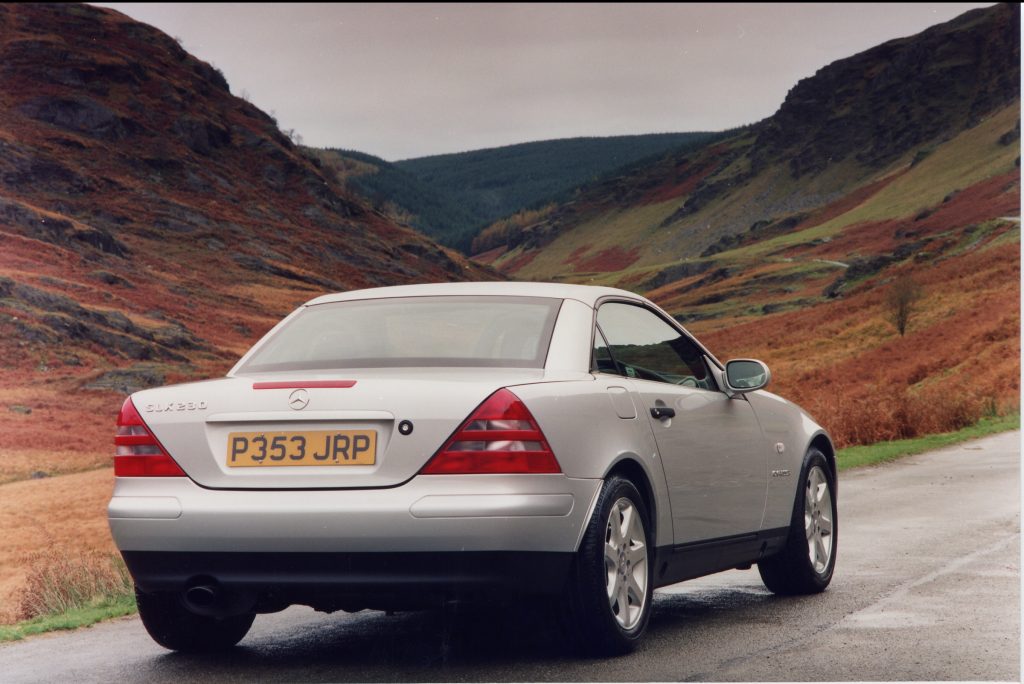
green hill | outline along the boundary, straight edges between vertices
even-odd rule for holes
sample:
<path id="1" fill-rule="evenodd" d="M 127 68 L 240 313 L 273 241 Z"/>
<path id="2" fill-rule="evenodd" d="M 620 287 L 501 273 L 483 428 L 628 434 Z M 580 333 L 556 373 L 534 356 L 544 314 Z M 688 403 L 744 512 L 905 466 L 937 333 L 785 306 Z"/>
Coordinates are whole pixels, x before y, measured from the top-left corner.
<path id="1" fill-rule="evenodd" d="M 710 133 L 665 133 L 660 134 L 602 137 L 585 137 L 535 142 L 467 152 L 410 159 L 391 163 L 368 154 L 346 150 L 318 151 L 323 161 L 334 166 L 346 183 L 354 190 L 367 197 L 378 207 L 444 244 L 466 251 L 482 228 L 496 220 L 527 208 L 563 199 L 570 190 L 639 160 L 700 145 L 720 134 Z"/>
<path id="2" fill-rule="evenodd" d="M 458 200 L 426 183 L 413 174 L 376 156 L 352 150 L 329 149 L 325 150 L 310 150 L 325 166 L 334 170 L 338 178 L 353 191 L 369 201 L 378 210 L 410 225 L 426 235 L 445 236 L 445 242 L 451 246 L 458 244 L 468 245 L 486 222 L 463 206 Z"/>

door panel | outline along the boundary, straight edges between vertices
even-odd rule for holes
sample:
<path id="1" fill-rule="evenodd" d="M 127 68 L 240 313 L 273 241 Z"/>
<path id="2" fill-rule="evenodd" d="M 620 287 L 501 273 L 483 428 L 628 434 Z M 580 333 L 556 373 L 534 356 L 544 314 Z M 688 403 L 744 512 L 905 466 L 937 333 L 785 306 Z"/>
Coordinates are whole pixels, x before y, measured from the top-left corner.
<path id="1" fill-rule="evenodd" d="M 760 529 L 765 505 L 767 456 L 761 431 L 749 403 L 741 398 L 729 399 L 724 393 L 641 380 L 631 380 L 650 423 L 660 452 L 668 485 L 672 510 L 675 543 L 679 544 L 752 532 Z M 658 419 L 651 416 L 650 409 L 659 406 L 675 409 L 675 417 Z"/>
<path id="2" fill-rule="evenodd" d="M 684 332 L 647 307 L 614 301 L 602 304 L 598 310 L 594 358 L 595 372 L 621 374 L 635 393 L 637 408 L 646 415 L 657 443 L 666 476 L 672 510 L 675 544 L 685 543 L 754 532 L 760 529 L 766 503 L 768 454 L 762 431 L 750 405 L 743 396 L 731 399 L 720 391 L 703 352 Z"/>

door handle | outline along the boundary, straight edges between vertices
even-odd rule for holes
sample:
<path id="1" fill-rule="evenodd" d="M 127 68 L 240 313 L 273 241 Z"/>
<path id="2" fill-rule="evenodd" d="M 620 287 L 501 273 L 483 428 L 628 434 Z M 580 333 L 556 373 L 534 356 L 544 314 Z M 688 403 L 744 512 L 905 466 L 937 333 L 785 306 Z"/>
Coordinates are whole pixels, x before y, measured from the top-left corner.
<path id="1" fill-rule="evenodd" d="M 673 408 L 665 407 L 654 407 L 649 410 L 652 416 L 657 419 L 675 418 L 676 413 Z"/>

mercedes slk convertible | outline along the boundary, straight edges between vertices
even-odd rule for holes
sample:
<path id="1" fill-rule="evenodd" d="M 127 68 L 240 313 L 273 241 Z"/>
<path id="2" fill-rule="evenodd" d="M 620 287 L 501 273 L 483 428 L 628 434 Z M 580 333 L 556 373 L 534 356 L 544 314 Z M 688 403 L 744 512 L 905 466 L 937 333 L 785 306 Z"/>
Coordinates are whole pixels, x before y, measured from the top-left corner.
<path id="1" fill-rule="evenodd" d="M 108 510 L 111 531 L 135 582 L 141 621 L 156 642 L 175 651 L 231 648 L 245 636 L 256 615 L 303 603 L 322 611 L 403 610 L 467 603 L 533 600 L 559 608 L 571 639 L 590 654 L 617 654 L 631 650 L 645 633 L 655 588 L 716 572 L 756 565 L 768 589 L 780 594 L 820 593 L 830 582 L 837 557 L 836 463 L 829 435 L 796 405 L 765 391 L 771 372 L 759 360 L 739 359 L 723 364 L 664 311 L 640 296 L 619 289 L 543 283 L 461 283 L 389 287 L 327 295 L 311 300 L 273 327 L 223 378 L 141 391 L 125 400 L 117 421 L 114 492 Z"/>

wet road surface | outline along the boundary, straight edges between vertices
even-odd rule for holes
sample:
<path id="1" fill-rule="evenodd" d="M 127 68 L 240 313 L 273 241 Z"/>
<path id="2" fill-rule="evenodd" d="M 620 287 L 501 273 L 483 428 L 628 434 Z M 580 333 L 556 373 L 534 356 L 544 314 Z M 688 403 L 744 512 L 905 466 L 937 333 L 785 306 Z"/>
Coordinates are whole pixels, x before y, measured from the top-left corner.
<path id="1" fill-rule="evenodd" d="M 543 609 L 447 615 L 439 612 L 387 615 L 375 612 L 323 615 L 299 606 L 275 615 L 259 616 L 250 634 L 229 654 L 195 656 L 169 653 L 151 641 L 136 618 L 125 618 L 74 632 L 43 635 L 0 646 L 0 682 L 79 682 L 417 681 L 920 680 L 1020 680 L 1020 433 L 1014 431 L 881 466 L 842 473 L 839 486 L 838 566 L 830 590 L 813 597 L 779 598 L 764 590 L 756 570 L 732 571 L 658 590 L 647 640 L 636 654 L 604 661 L 574 657 Z"/>

